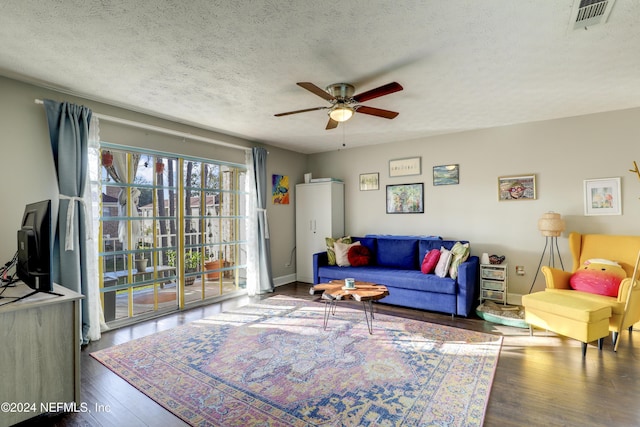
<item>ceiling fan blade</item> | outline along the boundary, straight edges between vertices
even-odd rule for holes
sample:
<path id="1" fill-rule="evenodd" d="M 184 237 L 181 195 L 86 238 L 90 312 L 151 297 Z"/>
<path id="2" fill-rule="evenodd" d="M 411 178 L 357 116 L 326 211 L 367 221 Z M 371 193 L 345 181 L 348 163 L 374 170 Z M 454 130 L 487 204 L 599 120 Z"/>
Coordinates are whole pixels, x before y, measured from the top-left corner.
<path id="1" fill-rule="evenodd" d="M 331 118 L 330 117 L 326 127 L 326 130 L 334 129 L 338 126 L 339 122 Z"/>
<path id="2" fill-rule="evenodd" d="M 283 113 L 275 114 L 276 117 L 279 117 L 289 115 L 306 112 L 320 110 L 330 108 L 328 107 L 317 107 L 313 108 L 305 109 L 293 111 Z"/>
<path id="3" fill-rule="evenodd" d="M 399 113 L 397 112 L 386 110 L 371 107 L 363 106 L 358 106 L 355 111 L 357 112 L 385 118 L 390 119 L 397 117 Z"/>
<path id="4" fill-rule="evenodd" d="M 309 82 L 298 82 L 297 85 L 321 97 L 326 100 L 330 101 L 335 100 L 335 97 L 330 94 L 326 91 L 322 89 L 314 84 Z"/>
<path id="5" fill-rule="evenodd" d="M 379 97 L 403 90 L 403 88 L 400 84 L 396 82 L 390 83 L 354 96 L 353 99 L 358 102 L 362 102 Z"/>

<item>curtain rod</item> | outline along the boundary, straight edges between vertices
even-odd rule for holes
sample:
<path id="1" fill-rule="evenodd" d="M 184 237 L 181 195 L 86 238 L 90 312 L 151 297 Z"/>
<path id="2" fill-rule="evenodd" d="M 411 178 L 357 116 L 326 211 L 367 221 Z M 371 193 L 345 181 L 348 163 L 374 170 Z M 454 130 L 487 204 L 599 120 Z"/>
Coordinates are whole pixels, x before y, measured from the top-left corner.
<path id="1" fill-rule="evenodd" d="M 246 151 L 251 150 L 251 148 L 212 139 L 184 132 L 178 131 L 134 121 L 97 113 L 93 113 L 98 119 L 123 125 L 142 129 L 179 137 L 213 144 Z M 43 100 L 39 99 L 34 99 L 35 104 L 44 104 Z"/>

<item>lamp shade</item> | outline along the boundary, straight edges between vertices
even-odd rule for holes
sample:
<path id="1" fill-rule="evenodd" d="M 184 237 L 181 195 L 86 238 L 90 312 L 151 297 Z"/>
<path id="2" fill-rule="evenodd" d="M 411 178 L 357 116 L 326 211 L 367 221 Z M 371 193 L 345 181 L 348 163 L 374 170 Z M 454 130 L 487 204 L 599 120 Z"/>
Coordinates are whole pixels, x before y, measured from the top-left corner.
<path id="1" fill-rule="evenodd" d="M 350 107 L 342 103 L 338 104 L 329 112 L 329 116 L 334 120 L 338 122 L 342 122 L 346 121 L 351 118 L 354 112 L 353 108 Z"/>
<path id="2" fill-rule="evenodd" d="M 553 212 L 544 213 L 538 221 L 538 228 L 543 236 L 550 236 L 555 237 L 559 236 L 565 228 L 565 223 L 560 214 Z"/>

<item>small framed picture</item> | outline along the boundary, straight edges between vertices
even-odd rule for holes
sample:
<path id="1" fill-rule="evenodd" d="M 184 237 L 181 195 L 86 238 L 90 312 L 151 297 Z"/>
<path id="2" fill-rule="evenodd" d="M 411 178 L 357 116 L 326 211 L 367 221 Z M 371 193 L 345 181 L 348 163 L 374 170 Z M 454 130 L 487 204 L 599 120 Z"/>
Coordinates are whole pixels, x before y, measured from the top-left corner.
<path id="1" fill-rule="evenodd" d="M 621 215 L 621 208 L 622 204 L 620 188 L 620 177 L 615 178 L 593 179 L 584 180 L 584 213 L 586 216 L 599 215 Z"/>
<path id="2" fill-rule="evenodd" d="M 533 175 L 510 176 L 498 177 L 498 193 L 499 201 L 536 200 L 536 177 Z"/>
<path id="3" fill-rule="evenodd" d="M 459 164 L 452 164 L 450 165 L 442 165 L 433 167 L 433 184 L 434 186 L 459 184 Z"/>
<path id="4" fill-rule="evenodd" d="M 386 186 L 386 211 L 388 214 L 403 213 L 424 213 L 424 202 L 423 183 L 415 183 L 413 184 L 389 185 Z"/>
<path id="5" fill-rule="evenodd" d="M 395 159 L 389 161 L 389 176 L 392 177 L 408 176 L 413 175 L 421 175 L 421 157 L 414 157 L 412 158 Z"/>
<path id="6" fill-rule="evenodd" d="M 289 179 L 287 175 L 272 174 L 272 204 L 289 204 Z"/>
<path id="7" fill-rule="evenodd" d="M 359 175 L 359 187 L 360 191 L 379 190 L 379 173 L 366 173 Z"/>

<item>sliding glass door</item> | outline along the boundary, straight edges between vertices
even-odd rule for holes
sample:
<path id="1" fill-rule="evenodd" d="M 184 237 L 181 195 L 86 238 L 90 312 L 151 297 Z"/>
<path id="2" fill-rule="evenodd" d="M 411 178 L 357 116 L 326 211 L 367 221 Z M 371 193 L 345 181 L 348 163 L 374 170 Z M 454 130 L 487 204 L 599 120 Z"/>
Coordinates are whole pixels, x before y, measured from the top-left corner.
<path id="1" fill-rule="evenodd" d="M 101 173 L 100 261 L 101 293 L 106 322 L 127 323 L 165 311 L 176 310 L 214 298 L 245 292 L 246 284 L 246 265 L 245 210 L 246 194 L 242 191 L 247 170 L 244 165 L 232 164 L 131 149 L 103 143 L 99 160 Z"/>

